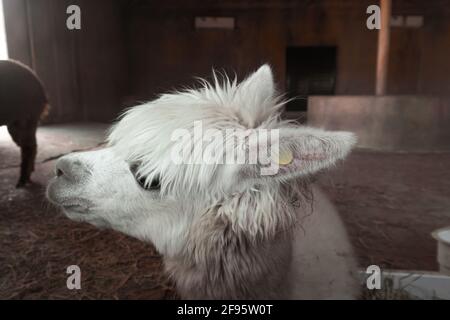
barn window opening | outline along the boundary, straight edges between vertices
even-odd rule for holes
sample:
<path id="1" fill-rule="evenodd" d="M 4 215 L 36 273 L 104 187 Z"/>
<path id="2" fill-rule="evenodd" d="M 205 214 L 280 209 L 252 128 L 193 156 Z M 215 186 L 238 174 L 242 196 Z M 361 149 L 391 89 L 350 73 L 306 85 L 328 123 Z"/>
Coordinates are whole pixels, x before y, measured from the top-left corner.
<path id="1" fill-rule="evenodd" d="M 286 51 L 286 86 L 290 98 L 296 98 L 288 103 L 287 108 L 287 112 L 305 112 L 307 108 L 308 95 L 335 95 L 337 47 L 319 46 L 316 47 L 288 47 Z"/>
<path id="2" fill-rule="evenodd" d="M 0 60 L 8 59 L 8 54 L 6 36 L 3 7 L 3 1 L 0 1 Z"/>

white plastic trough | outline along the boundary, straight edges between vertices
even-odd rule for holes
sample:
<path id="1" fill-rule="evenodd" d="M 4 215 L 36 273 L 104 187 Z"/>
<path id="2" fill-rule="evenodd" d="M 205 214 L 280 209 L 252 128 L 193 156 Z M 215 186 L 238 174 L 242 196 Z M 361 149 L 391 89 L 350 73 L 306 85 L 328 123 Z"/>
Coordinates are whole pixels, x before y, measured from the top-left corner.
<path id="1" fill-rule="evenodd" d="M 392 280 L 391 283 L 391 288 L 394 290 L 401 290 L 408 293 L 412 299 L 429 300 L 450 300 L 450 277 L 436 272 L 408 271 L 390 270 L 388 271 L 382 271 L 381 280 L 381 289 L 371 289 L 374 290 L 386 290 L 383 287 L 388 279 Z M 365 271 L 361 273 L 365 285 L 368 275 Z"/>
<path id="2" fill-rule="evenodd" d="M 433 232 L 432 235 L 438 242 L 437 256 L 437 260 L 439 264 L 441 274 L 445 274 L 450 276 L 450 226 L 445 228 L 439 229 Z"/>
<path id="3" fill-rule="evenodd" d="M 386 290 L 385 286 L 389 283 L 389 288 L 393 290 L 400 290 L 407 293 L 413 299 L 420 299 L 424 300 L 437 299 L 450 300 L 450 227 L 446 227 L 433 232 L 432 235 L 437 241 L 437 259 L 440 268 L 439 273 L 435 272 L 415 271 L 401 271 L 397 270 L 381 271 L 381 288 L 371 290 Z M 371 275 L 362 270 L 360 274 L 363 282 L 363 288 L 366 283 L 367 278 Z"/>
<path id="4" fill-rule="evenodd" d="M 382 276 L 393 279 L 393 289 L 398 289 L 402 288 L 412 296 L 418 299 L 430 300 L 431 299 L 439 299 L 450 300 L 450 277 L 448 276 L 437 273 L 417 273 L 392 271 L 390 272 L 384 272 Z"/>

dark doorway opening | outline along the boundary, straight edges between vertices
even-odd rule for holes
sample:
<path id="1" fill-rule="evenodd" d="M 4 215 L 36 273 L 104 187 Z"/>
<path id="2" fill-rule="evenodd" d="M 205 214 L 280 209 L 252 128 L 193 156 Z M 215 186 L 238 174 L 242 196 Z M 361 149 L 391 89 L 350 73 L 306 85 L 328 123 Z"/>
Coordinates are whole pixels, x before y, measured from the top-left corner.
<path id="1" fill-rule="evenodd" d="M 307 110 L 307 97 L 310 95 L 332 95 L 335 93 L 336 73 L 337 48 L 325 46 L 313 47 L 288 47 L 286 53 L 286 73 L 287 87 L 289 98 L 297 98 L 287 103 L 287 112 L 301 112 Z"/>

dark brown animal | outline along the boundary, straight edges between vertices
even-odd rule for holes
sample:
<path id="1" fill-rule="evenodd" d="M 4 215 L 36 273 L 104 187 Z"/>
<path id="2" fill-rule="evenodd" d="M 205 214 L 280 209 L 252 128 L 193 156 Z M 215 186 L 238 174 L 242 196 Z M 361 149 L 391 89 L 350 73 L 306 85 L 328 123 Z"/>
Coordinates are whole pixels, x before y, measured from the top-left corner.
<path id="1" fill-rule="evenodd" d="M 10 60 L 0 60 L 0 125 L 7 125 L 8 130 L 13 140 L 21 149 L 21 164 L 20 177 L 16 187 L 23 187 L 26 183 L 31 182 L 30 177 L 34 169 L 34 164 L 37 152 L 36 131 L 39 121 L 46 113 L 48 109 L 48 99 L 44 88 L 41 82 L 35 73 L 30 68 L 19 62 Z"/>

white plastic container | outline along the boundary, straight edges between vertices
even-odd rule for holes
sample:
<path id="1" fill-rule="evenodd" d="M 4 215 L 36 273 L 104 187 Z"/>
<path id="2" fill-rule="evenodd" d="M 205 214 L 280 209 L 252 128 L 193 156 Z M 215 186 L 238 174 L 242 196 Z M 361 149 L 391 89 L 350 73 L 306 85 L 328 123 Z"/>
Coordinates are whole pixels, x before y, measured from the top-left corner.
<path id="1" fill-rule="evenodd" d="M 439 229 L 433 232 L 432 235 L 438 242 L 437 258 L 440 268 L 440 273 L 450 276 L 450 226 L 445 228 Z"/>
<path id="2" fill-rule="evenodd" d="M 381 292 L 379 299 L 399 299 L 400 294 L 394 292 L 395 290 L 399 290 L 403 293 L 407 293 L 409 295 L 409 299 L 432 300 L 439 299 L 446 300 L 450 300 L 450 277 L 437 272 L 423 271 L 413 271 L 391 270 L 382 270 Z M 364 270 L 360 272 L 363 289 L 366 282 L 368 275 Z M 386 288 L 387 280 L 391 282 L 390 286 Z"/>

